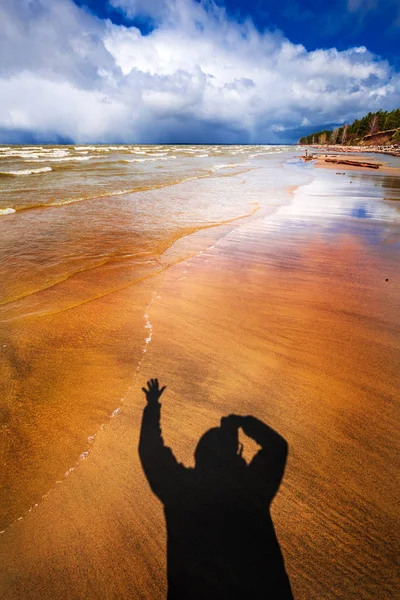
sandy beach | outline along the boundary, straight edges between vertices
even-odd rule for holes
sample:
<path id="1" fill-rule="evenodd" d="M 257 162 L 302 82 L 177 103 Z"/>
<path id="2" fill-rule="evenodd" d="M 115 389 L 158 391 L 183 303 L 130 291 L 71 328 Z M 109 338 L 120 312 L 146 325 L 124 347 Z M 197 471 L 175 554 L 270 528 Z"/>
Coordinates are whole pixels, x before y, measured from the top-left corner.
<path id="1" fill-rule="evenodd" d="M 346 156 L 342 156 L 339 154 L 325 154 L 323 153 L 316 155 L 315 160 L 316 158 L 315 166 L 319 168 L 324 168 L 338 170 L 363 172 L 370 170 L 379 170 L 379 172 L 398 177 L 400 176 L 400 170 L 398 166 L 390 166 L 384 159 L 379 161 L 373 160 L 369 157 L 360 158 L 359 154 L 346 154 Z"/>
<path id="2" fill-rule="evenodd" d="M 165 527 L 162 506 L 149 488 L 138 458 L 139 427 L 145 402 L 141 386 L 153 376 L 168 386 L 162 398 L 162 436 L 182 463 L 193 466 L 193 453 L 200 435 L 230 413 L 255 416 L 274 427 L 289 443 L 289 460 L 281 488 L 271 510 L 296 600 L 339 599 L 390 600 L 399 584 L 396 564 L 397 480 L 399 469 L 399 427 L 398 390 L 400 386 L 400 275 L 398 267 L 400 255 L 399 184 L 398 174 L 349 172 L 341 178 L 333 170 L 298 165 L 279 182 L 260 178 L 256 170 L 231 177 L 231 191 L 261 205 L 254 215 L 181 237 L 162 254 L 161 267 L 131 285 L 121 265 L 113 266 L 120 274 L 120 288 L 70 312 L 68 327 L 70 338 L 54 336 L 58 315 L 32 316 L 24 328 L 14 313 L 12 325 L 22 347 L 35 337 L 38 350 L 51 342 L 58 358 L 48 363 L 47 399 L 35 418 L 38 428 L 53 426 L 66 437 L 54 441 L 49 460 L 28 483 L 27 496 L 15 491 L 16 517 L 0 536 L 1 597 L 8 600 L 109 599 L 162 599 L 166 596 Z M 58 398 L 70 395 L 70 409 L 57 424 L 57 407 L 51 400 L 56 380 Z M 32 368 L 26 372 L 24 384 L 37 399 L 44 389 Z M 52 449 L 55 463 L 63 453 L 72 471 L 65 477 L 63 463 L 56 483 L 48 485 L 58 467 L 52 464 Z M 196 182 L 196 195 L 212 194 L 213 182 Z M 244 439 L 244 455 L 249 461 L 257 447 Z M 85 335 L 102 338 L 101 346 L 89 347 Z M 87 416 L 82 390 L 92 398 Z M 72 459 L 78 447 L 89 453 Z M 32 507 L 27 500 L 43 491 Z M 64 368 L 67 374 L 61 380 L 55 375 Z M 95 435 L 89 447 L 86 440 L 90 431 Z M 106 282 L 111 271 L 99 271 Z"/>

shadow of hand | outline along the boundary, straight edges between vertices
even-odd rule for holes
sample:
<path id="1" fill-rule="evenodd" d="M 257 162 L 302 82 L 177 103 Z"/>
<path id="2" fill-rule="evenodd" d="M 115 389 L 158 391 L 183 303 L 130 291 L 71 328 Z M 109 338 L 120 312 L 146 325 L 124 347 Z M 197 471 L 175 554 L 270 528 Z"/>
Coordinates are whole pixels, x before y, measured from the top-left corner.
<path id="1" fill-rule="evenodd" d="M 153 405 L 157 403 L 159 399 L 166 387 L 166 385 L 159 389 L 159 383 L 157 378 L 155 379 L 151 379 L 147 382 L 148 390 L 144 386 L 142 389 L 146 396 L 147 403 L 150 405 Z"/>

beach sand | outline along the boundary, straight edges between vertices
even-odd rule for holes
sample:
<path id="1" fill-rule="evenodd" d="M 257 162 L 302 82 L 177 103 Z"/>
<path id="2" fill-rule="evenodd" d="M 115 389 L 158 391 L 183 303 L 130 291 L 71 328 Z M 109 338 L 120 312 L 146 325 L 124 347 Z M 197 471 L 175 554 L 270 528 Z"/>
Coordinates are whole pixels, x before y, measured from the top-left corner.
<path id="1" fill-rule="evenodd" d="M 132 355 L 132 364 L 140 363 L 120 411 L 98 432 L 89 456 L 47 494 L 41 503 L 3 533 L 0 540 L 1 598 L 13 599 L 162 599 L 166 595 L 165 558 L 166 535 L 162 507 L 151 491 L 140 466 L 137 450 L 140 421 L 145 402 L 141 386 L 152 376 L 168 386 L 162 398 L 162 426 L 165 441 L 184 464 L 193 466 L 193 453 L 199 437 L 228 413 L 251 414 L 272 425 L 289 442 L 289 459 L 281 489 L 273 505 L 273 516 L 296 600 L 394 598 L 396 582 L 395 546 L 397 477 L 399 470 L 399 413 L 395 403 L 400 385 L 399 230 L 396 224 L 347 216 L 343 207 L 323 216 L 325 198 L 306 186 L 295 192 L 295 201 L 276 212 L 229 229 L 207 249 L 137 286 L 138 305 L 143 294 L 151 339 L 140 358 Z M 130 304 L 130 289 L 114 293 L 110 313 Z M 256 448 L 245 441 L 245 456 L 250 457 Z M 129 347 L 123 372 L 129 368 Z M 101 383 L 102 366 L 96 376 Z"/>
<path id="2" fill-rule="evenodd" d="M 316 155 L 316 159 L 315 166 L 319 168 L 325 168 L 337 171 L 347 171 L 366 172 L 376 170 L 372 167 L 364 166 L 370 164 L 378 166 L 379 172 L 382 173 L 395 176 L 400 178 L 400 167 L 389 166 L 381 156 L 379 161 L 364 156 L 362 157 L 358 154 L 353 155 L 353 154 L 346 153 L 346 155 L 334 154 L 326 154 Z M 357 163 L 363 163 L 363 166 L 345 164 L 340 161 L 351 161 Z M 331 158 L 339 162 L 329 162 Z"/>

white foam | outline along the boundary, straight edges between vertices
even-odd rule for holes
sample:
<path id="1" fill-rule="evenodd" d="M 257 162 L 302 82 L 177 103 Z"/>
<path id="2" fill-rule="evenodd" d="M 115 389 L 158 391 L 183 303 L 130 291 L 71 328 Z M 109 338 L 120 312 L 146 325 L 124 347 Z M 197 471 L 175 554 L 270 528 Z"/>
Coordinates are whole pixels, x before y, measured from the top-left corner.
<path id="1" fill-rule="evenodd" d="M 68 156 L 64 157 L 52 158 L 45 157 L 47 158 L 43 158 L 31 159 L 30 163 L 31 162 L 54 162 L 75 161 L 85 161 L 89 160 L 95 157 L 91 156 Z"/>
<path id="2" fill-rule="evenodd" d="M 10 208 L 0 209 L 0 215 L 6 215 L 15 213 L 17 211 L 13 208 L 9 207 Z"/>
<path id="3" fill-rule="evenodd" d="M 249 158 L 254 158 L 260 156 L 274 154 L 283 152 L 283 150 L 271 149 L 270 151 L 264 152 L 260 152 L 252 154 L 249 155 Z"/>
<path id="4" fill-rule="evenodd" d="M 39 156 L 52 157 L 60 157 L 67 156 L 70 154 L 69 150 L 64 150 L 56 149 L 58 150 L 50 149 L 43 149 L 38 152 Z"/>
<path id="5" fill-rule="evenodd" d="M 139 158 L 129 159 L 125 159 L 122 161 L 128 163 L 139 162 L 151 162 L 165 160 L 176 159 L 176 156 L 160 156 L 156 157 L 152 156 L 153 157 Z"/>
<path id="6" fill-rule="evenodd" d="M 42 167 L 44 168 L 34 169 L 30 169 L 14 171 L 0 171 L 0 175 L 20 176 L 25 175 L 38 174 L 52 171 L 52 167 Z"/>
<path id="7" fill-rule="evenodd" d="M 9 151 L 11 152 L 6 152 L 1 155 L 0 156 L 2 158 L 39 158 L 39 153 L 35 152 L 29 152 L 13 151 Z"/>
<path id="8" fill-rule="evenodd" d="M 240 163 L 232 163 L 230 164 L 226 164 L 216 165 L 212 167 L 211 168 L 212 171 L 217 171 L 221 169 L 228 168 L 232 168 L 242 166 L 244 165 Z"/>
<path id="9" fill-rule="evenodd" d="M 126 147 L 122 146 L 103 146 L 87 145 L 85 146 L 76 146 L 73 148 L 77 151 L 86 151 L 107 152 L 118 150 L 125 150 Z"/>

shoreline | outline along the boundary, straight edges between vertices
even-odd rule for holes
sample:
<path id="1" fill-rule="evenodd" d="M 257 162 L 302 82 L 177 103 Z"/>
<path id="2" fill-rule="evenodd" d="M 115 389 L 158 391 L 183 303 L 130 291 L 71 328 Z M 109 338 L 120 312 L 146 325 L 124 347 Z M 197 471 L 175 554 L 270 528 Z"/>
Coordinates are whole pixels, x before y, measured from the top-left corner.
<path id="1" fill-rule="evenodd" d="M 400 177 L 400 167 L 392 167 L 387 165 L 383 162 L 379 163 L 361 159 L 359 156 L 355 156 L 349 153 L 346 159 L 341 160 L 337 155 L 325 155 L 321 154 L 314 156 L 312 160 L 315 160 L 315 167 L 335 170 L 334 169 L 363 172 L 380 173 Z"/>
<path id="2" fill-rule="evenodd" d="M 306 148 L 312 148 L 332 152 L 357 154 L 362 153 L 374 153 L 387 155 L 391 156 L 400 157 L 400 148 L 395 146 L 390 146 L 386 147 L 382 146 L 353 146 L 331 145 L 323 145 L 315 144 L 309 145 L 299 144 L 299 146 Z"/>
<path id="3" fill-rule="evenodd" d="M 308 162 L 312 161 L 316 168 L 339 169 L 369 172 L 379 172 L 385 174 L 390 174 L 396 176 L 400 176 L 400 162 L 398 166 L 390 166 L 384 161 L 373 161 L 368 158 L 359 157 L 365 152 L 356 152 L 355 154 L 349 150 L 345 152 L 333 153 L 328 153 L 306 154 L 300 157 L 304 162 Z"/>

